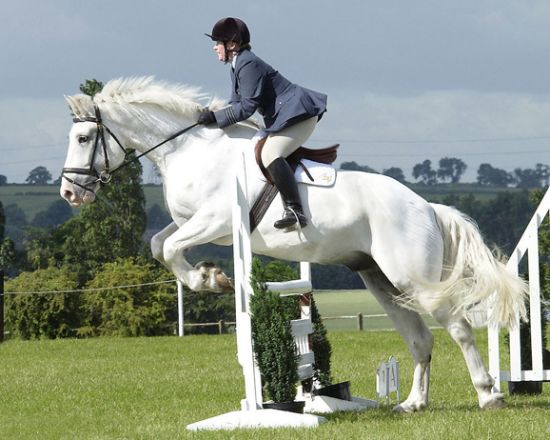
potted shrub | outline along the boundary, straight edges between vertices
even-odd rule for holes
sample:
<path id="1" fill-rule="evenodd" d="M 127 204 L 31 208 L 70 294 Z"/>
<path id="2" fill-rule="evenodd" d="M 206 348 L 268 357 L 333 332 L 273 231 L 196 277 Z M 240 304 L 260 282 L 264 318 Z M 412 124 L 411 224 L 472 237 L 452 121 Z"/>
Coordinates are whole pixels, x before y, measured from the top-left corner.
<path id="1" fill-rule="evenodd" d="M 290 321 L 295 316 L 289 316 L 289 308 L 283 301 L 279 294 L 267 290 L 265 283 L 265 272 L 259 260 L 255 257 L 252 264 L 251 282 L 254 293 L 250 300 L 250 310 L 252 318 L 252 333 L 255 356 L 259 367 L 265 394 L 274 402 L 264 403 L 264 408 L 271 408 L 297 412 L 303 412 L 304 402 L 298 402 L 294 401 L 296 394 L 296 385 L 298 381 L 298 374 L 297 369 L 298 355 L 291 329 Z"/>

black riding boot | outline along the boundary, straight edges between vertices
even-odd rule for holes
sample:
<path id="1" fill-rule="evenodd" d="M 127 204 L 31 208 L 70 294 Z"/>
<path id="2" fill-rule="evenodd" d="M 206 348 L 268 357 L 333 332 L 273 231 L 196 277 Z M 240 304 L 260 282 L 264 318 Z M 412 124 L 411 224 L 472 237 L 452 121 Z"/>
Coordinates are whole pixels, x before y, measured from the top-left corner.
<path id="1" fill-rule="evenodd" d="M 274 223 L 274 227 L 278 229 L 283 229 L 294 225 L 299 221 L 301 227 L 307 226 L 307 219 L 304 215 L 296 181 L 293 173 L 287 161 L 283 158 L 276 158 L 267 168 L 267 169 L 275 185 L 280 193 L 285 206 L 285 210 L 282 218 Z"/>

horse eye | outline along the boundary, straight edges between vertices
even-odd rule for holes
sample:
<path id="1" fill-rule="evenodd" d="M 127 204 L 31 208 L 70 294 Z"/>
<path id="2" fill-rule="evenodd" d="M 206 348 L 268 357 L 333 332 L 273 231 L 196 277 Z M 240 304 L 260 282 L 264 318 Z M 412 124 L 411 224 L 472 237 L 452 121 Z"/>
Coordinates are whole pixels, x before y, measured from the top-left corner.
<path id="1" fill-rule="evenodd" d="M 78 136 L 78 142 L 82 144 L 82 143 L 86 143 L 88 140 L 88 136 L 83 135 L 79 135 L 81 136 Z"/>

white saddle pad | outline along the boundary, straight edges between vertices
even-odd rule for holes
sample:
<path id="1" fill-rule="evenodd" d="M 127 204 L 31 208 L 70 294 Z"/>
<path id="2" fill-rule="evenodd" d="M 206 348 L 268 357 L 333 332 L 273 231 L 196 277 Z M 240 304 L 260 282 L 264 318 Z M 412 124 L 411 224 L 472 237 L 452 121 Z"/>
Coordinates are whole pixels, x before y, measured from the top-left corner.
<path id="1" fill-rule="evenodd" d="M 305 159 L 301 160 L 307 169 L 313 180 L 308 175 L 301 166 L 298 166 L 295 172 L 295 177 L 297 182 L 316 186 L 322 186 L 326 187 L 334 185 L 336 178 L 336 170 L 333 165 L 324 164 Z"/>

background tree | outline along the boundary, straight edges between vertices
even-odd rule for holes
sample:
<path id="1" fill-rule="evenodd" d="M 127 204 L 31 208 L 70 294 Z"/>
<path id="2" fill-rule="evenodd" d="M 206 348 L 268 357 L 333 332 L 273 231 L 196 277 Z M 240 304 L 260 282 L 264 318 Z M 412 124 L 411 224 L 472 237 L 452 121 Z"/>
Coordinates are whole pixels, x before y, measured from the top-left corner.
<path id="1" fill-rule="evenodd" d="M 4 238 L 5 232 L 6 217 L 5 214 L 3 205 L 1 201 L 0 202 L 0 244 Z"/>
<path id="2" fill-rule="evenodd" d="M 93 79 L 89 80 L 85 80 L 84 83 L 80 84 L 79 88 L 81 92 L 88 95 L 93 97 L 93 96 L 101 91 L 104 85 L 102 82 L 96 80 L 96 79 Z"/>
<path id="3" fill-rule="evenodd" d="M 38 212 L 32 220 L 31 225 L 36 227 L 45 228 L 57 227 L 72 217 L 73 213 L 69 204 L 64 200 L 60 199 L 50 204 L 46 210 Z"/>
<path id="4" fill-rule="evenodd" d="M 29 175 L 25 180 L 28 184 L 35 185 L 45 185 L 49 183 L 52 179 L 51 173 L 43 166 L 39 166 L 30 171 Z"/>
<path id="5" fill-rule="evenodd" d="M 53 338 L 72 336 L 76 334 L 75 329 L 79 326 L 80 312 L 80 296 L 73 293 L 37 294 L 11 295 L 6 298 L 6 326 L 12 336 L 28 339 Z M 6 290 L 13 292 L 44 291 L 62 291 L 76 289 L 77 285 L 75 275 L 72 271 L 52 267 L 31 272 L 24 272 L 15 278 L 6 282 Z"/>
<path id="6" fill-rule="evenodd" d="M 98 288 L 113 287 L 113 290 L 91 291 L 83 294 L 81 309 L 84 313 L 83 325 L 78 330 L 79 336 L 153 336 L 173 334 L 177 315 L 176 304 L 174 300 L 175 287 L 174 283 L 124 288 L 117 288 L 117 286 L 140 285 L 172 279 L 173 275 L 164 269 L 158 269 L 142 259 L 132 257 L 105 264 L 92 280 L 87 284 L 87 288 Z"/>
<path id="7" fill-rule="evenodd" d="M 549 185 L 550 175 L 550 166 L 539 163 L 536 164 L 535 172 L 538 176 L 539 178 L 539 182 L 541 187 L 546 187 Z"/>
<path id="8" fill-rule="evenodd" d="M 451 183 L 458 183 L 461 177 L 466 170 L 467 166 L 461 159 L 455 158 L 444 157 L 439 160 L 439 168 L 437 171 L 437 177 L 443 181 L 450 180 Z"/>
<path id="9" fill-rule="evenodd" d="M 74 217 L 62 225 L 57 236 L 65 238 L 62 247 L 63 261 L 80 272 L 81 280 L 90 279 L 95 271 L 105 263 L 114 261 L 118 258 L 136 257 L 142 248 L 142 239 L 146 225 L 145 198 L 141 183 L 142 168 L 140 162 L 136 161 L 127 166 L 113 176 L 111 183 L 104 185 L 101 190 L 101 197 L 96 202 L 82 208 L 80 215 Z"/>
<path id="10" fill-rule="evenodd" d="M 164 210 L 155 202 L 147 211 L 147 230 L 158 230 L 162 229 L 168 225 L 172 220 L 168 213 Z"/>
<path id="11" fill-rule="evenodd" d="M 429 185 L 434 185 L 437 181 L 437 173 L 431 167 L 431 160 L 426 160 L 421 163 L 416 164 L 413 168 L 413 177 L 418 180 L 422 183 Z"/>
<path id="12" fill-rule="evenodd" d="M 477 182 L 482 185 L 507 186 L 515 182 L 513 175 L 502 169 L 495 168 L 491 165 L 487 163 L 482 163 L 479 167 L 477 173 Z"/>
<path id="13" fill-rule="evenodd" d="M 7 184 L 7 177 L 4 175 L 0 175 L 0 186 Z"/>
<path id="14" fill-rule="evenodd" d="M 514 172 L 516 182 L 516 186 L 519 188 L 530 189 L 539 188 L 542 186 L 541 181 L 541 177 L 537 170 L 528 168 L 524 169 L 516 168 Z"/>
<path id="15" fill-rule="evenodd" d="M 402 183 L 405 183 L 406 181 L 404 174 L 402 169 L 397 167 L 391 167 L 387 169 L 384 169 L 382 174 L 389 176 Z"/>
<path id="16" fill-rule="evenodd" d="M 355 162 L 356 161 L 353 161 L 349 162 L 344 162 L 340 165 L 340 169 L 345 170 L 350 170 L 367 172 L 372 173 L 378 173 L 377 171 L 367 165 L 360 165 Z"/>

